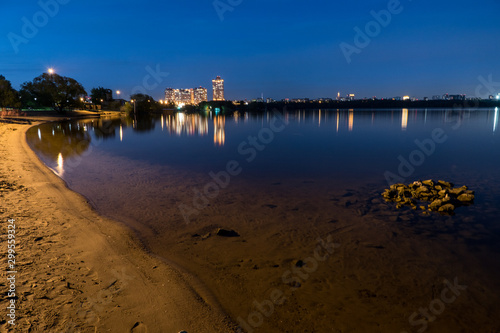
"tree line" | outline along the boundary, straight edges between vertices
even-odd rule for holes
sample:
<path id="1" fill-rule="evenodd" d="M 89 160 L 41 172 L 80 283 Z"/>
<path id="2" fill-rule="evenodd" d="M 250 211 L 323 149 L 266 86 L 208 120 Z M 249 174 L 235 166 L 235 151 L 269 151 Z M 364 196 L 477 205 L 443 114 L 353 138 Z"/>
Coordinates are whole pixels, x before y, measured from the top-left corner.
<path id="1" fill-rule="evenodd" d="M 23 109 L 51 108 L 59 112 L 64 112 L 65 110 L 77 108 L 85 108 L 85 99 L 87 93 L 83 86 L 75 79 L 59 75 L 55 73 L 45 73 L 33 79 L 22 84 L 19 91 L 13 88 L 11 82 L 2 75 L 0 75 L 0 108 L 25 108 Z M 130 97 L 132 101 L 123 103 L 112 98 L 112 90 L 101 87 L 91 89 L 91 98 L 92 104 L 106 106 L 111 109 L 119 109 L 128 113 L 138 112 L 159 111 L 164 107 L 156 101 L 151 96 L 144 94 L 135 94 Z"/>

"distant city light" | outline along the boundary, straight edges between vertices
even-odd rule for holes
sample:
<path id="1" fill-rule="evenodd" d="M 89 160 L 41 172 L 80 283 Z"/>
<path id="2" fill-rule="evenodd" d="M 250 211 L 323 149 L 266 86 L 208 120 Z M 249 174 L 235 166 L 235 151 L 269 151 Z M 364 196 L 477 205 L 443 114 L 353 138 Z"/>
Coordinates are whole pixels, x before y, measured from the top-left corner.
<path id="1" fill-rule="evenodd" d="M 403 96 L 403 100 L 409 100 L 410 98 L 410 96 L 406 95 L 408 96 Z"/>
<path id="2" fill-rule="evenodd" d="M 54 69 L 53 68 L 49 68 L 48 71 L 49 74 L 53 74 L 54 73 Z"/>

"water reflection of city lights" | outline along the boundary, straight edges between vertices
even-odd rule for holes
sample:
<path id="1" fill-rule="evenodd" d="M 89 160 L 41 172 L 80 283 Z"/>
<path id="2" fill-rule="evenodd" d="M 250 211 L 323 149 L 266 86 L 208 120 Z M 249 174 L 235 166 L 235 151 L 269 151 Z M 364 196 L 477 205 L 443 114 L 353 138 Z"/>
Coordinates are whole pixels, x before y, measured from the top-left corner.
<path id="1" fill-rule="evenodd" d="M 178 113 L 173 116 L 169 115 L 165 120 L 165 124 L 166 128 L 170 134 L 174 133 L 179 136 L 185 133 L 189 135 L 203 135 L 208 134 L 208 119 L 199 115 L 195 114 L 191 115 L 187 115 L 183 113 Z"/>
<path id="2" fill-rule="evenodd" d="M 221 116 L 218 116 L 214 118 L 214 145 L 219 146 L 223 146 L 225 143 L 225 117 Z"/>
<path id="3" fill-rule="evenodd" d="M 124 141 L 123 140 L 123 127 L 124 126 L 120 125 L 120 142 Z"/>
<path id="4" fill-rule="evenodd" d="M 56 172 L 58 175 L 58 176 L 62 177 L 64 173 L 64 161 L 62 153 L 59 153 L 58 156 L 57 163 Z"/>
<path id="5" fill-rule="evenodd" d="M 41 132 L 39 128 L 38 130 L 38 137 L 40 141 L 41 139 Z"/>
<path id="6" fill-rule="evenodd" d="M 339 130 L 340 115 L 338 110 L 337 112 L 337 122 L 336 126 L 337 124 L 336 128 L 337 134 Z"/>
<path id="7" fill-rule="evenodd" d="M 497 127 L 498 119 L 498 107 L 496 107 L 495 110 L 494 119 L 493 132 L 495 132 Z"/>
<path id="8" fill-rule="evenodd" d="M 352 108 L 350 111 L 349 109 L 349 120 L 348 125 L 349 131 L 352 131 L 353 130 L 354 114 L 353 109 Z"/>
<path id="9" fill-rule="evenodd" d="M 402 129 L 404 132 L 407 128 L 408 120 L 408 109 L 403 109 L 402 112 Z"/>

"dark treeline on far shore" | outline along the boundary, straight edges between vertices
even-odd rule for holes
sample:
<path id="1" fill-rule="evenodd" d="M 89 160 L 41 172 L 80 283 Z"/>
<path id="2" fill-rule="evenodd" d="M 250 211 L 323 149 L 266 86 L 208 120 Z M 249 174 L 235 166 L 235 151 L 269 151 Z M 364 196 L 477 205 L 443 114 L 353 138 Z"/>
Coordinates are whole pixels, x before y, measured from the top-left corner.
<path id="1" fill-rule="evenodd" d="M 397 100 L 376 100 L 368 99 L 366 100 L 340 101 L 322 102 L 317 101 L 303 102 L 275 102 L 271 103 L 255 102 L 248 102 L 250 103 L 240 102 L 234 103 L 230 101 L 218 102 L 213 101 L 209 102 L 203 102 L 196 106 L 185 106 L 182 110 L 191 113 L 201 112 L 211 110 L 219 110 L 221 114 L 230 113 L 235 111 L 248 112 L 259 112 L 272 111 L 273 109 L 282 110 L 286 108 L 288 110 L 329 109 L 401 109 L 406 108 L 410 109 L 441 108 L 455 108 L 459 109 L 472 108 L 491 108 L 500 107 L 500 100 L 482 100 L 478 99 L 470 100 L 443 100 L 413 101 L 407 100 L 403 101 Z"/>

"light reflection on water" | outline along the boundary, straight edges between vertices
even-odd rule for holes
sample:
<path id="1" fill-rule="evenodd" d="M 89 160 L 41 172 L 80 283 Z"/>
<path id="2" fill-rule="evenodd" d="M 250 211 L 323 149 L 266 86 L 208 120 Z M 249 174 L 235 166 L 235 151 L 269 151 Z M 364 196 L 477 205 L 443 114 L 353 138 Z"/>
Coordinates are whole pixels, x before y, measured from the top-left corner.
<path id="1" fill-rule="evenodd" d="M 278 113 L 278 119 L 286 126 L 284 131 L 273 135 L 272 141 L 263 148 L 258 142 L 245 146 L 246 150 L 253 149 L 259 156 L 251 163 L 245 163 L 246 156 L 241 153 L 241 143 L 258 137 L 259 130 L 270 127 L 277 115 L 272 112 L 258 114 L 237 113 L 227 116 L 211 114 L 188 114 L 180 113 L 117 119 L 90 119 L 57 123 L 47 123 L 31 129 L 27 134 L 29 143 L 46 164 L 67 181 L 77 178 L 82 167 L 82 161 L 89 163 L 101 153 L 191 172 L 207 174 L 211 171 L 223 170 L 228 161 L 237 160 L 245 168 L 240 179 L 291 179 L 299 177 L 330 181 L 366 181 L 385 182 L 384 175 L 390 173 L 399 176 L 398 169 L 402 160 L 409 160 L 419 148 L 415 141 L 424 142 L 430 139 L 435 129 L 442 129 L 446 142 L 436 144 L 435 153 L 425 155 L 422 165 L 416 165 L 411 175 L 402 177 L 406 181 L 433 177 L 454 178 L 469 185 L 468 178 L 478 174 L 497 175 L 500 161 L 498 139 L 495 135 L 498 119 L 498 109 L 491 109 L 474 111 L 463 109 L 426 110 L 400 109 L 396 110 L 301 110 Z"/>

